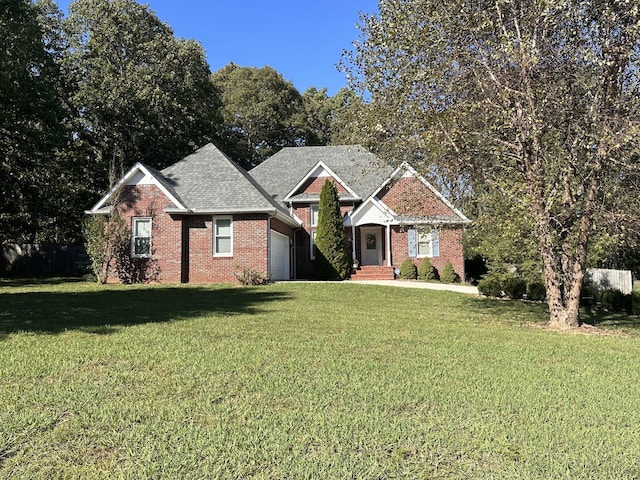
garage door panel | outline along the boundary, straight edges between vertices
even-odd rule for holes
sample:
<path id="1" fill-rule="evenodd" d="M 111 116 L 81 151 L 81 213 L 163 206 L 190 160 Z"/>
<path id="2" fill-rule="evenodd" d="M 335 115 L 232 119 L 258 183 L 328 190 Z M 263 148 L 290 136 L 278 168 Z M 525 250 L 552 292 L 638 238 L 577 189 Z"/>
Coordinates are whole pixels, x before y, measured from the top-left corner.
<path id="1" fill-rule="evenodd" d="M 289 280 L 289 239 L 287 236 L 273 230 L 271 230 L 271 254 L 270 258 L 271 270 L 271 278 L 274 280 Z"/>

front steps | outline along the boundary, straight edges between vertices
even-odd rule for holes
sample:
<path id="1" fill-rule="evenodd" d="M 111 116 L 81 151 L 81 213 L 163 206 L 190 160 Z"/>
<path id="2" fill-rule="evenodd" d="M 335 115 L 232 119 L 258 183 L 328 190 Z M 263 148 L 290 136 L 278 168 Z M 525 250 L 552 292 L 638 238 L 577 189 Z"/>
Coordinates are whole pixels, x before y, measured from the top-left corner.
<path id="1" fill-rule="evenodd" d="M 368 265 L 366 266 L 362 266 L 357 269 L 353 269 L 351 273 L 351 280 L 394 280 L 394 266 L 372 266 Z"/>

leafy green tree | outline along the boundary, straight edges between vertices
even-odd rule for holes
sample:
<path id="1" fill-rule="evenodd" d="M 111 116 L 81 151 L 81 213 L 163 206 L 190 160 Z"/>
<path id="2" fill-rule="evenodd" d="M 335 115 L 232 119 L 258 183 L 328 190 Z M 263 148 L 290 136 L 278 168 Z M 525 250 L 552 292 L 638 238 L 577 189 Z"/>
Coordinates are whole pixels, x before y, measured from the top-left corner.
<path id="1" fill-rule="evenodd" d="M 316 277 L 323 280 L 345 279 L 349 275 L 351 263 L 349 254 L 347 250 L 346 237 L 340 209 L 337 187 L 332 180 L 327 179 L 322 187 L 318 209 L 318 224 L 316 230 L 315 244 L 316 248 L 315 269 Z"/>
<path id="2" fill-rule="evenodd" d="M 212 81 L 221 94 L 223 124 L 221 136 L 221 149 L 234 160 L 244 167 L 248 169 L 260 163 L 283 147 L 298 145 L 303 135 L 299 128 L 299 117 L 303 109 L 302 97 L 292 83 L 287 81 L 273 68 L 266 66 L 262 68 L 244 67 L 231 63 L 211 75 Z"/>
<path id="3" fill-rule="evenodd" d="M 354 92 L 346 88 L 340 89 L 336 95 L 332 97 L 328 96 L 326 87 L 318 90 L 312 86 L 302 96 L 304 110 L 299 119 L 299 129 L 304 139 L 304 145 L 310 146 L 319 145 L 357 144 L 361 142 L 352 126 L 352 122 L 357 115 L 352 106 L 361 102 Z"/>
<path id="4" fill-rule="evenodd" d="M 139 160 L 160 169 L 214 139 L 220 124 L 218 95 L 210 80 L 210 71 L 201 45 L 195 41 L 176 38 L 168 25 L 160 21 L 150 9 L 132 0 L 75 0 L 70 7 L 64 30 L 70 45 L 62 64 L 69 73 L 75 87 L 69 100 L 77 115 L 74 123 L 76 156 L 79 161 L 84 161 L 93 178 L 99 180 L 91 188 L 97 192 L 103 192 L 109 175 L 118 177 L 126 167 Z"/>
<path id="5" fill-rule="evenodd" d="M 367 94 L 376 121 L 367 131 L 394 139 L 404 145 L 403 155 L 423 164 L 423 171 L 442 173 L 468 190 L 481 186 L 495 199 L 501 198 L 504 205 L 522 205 L 521 209 L 502 208 L 507 212 L 522 211 L 536 240 L 545 281 L 551 324 L 566 328 L 579 325 L 579 299 L 587 261 L 587 249 L 593 233 L 602 223 L 634 211 L 626 201 L 636 198 L 637 168 L 634 156 L 640 143 L 637 116 L 640 105 L 639 87 L 640 11 L 635 3 L 622 0 L 533 0 L 529 2 L 480 0 L 424 1 L 400 0 L 380 3 L 380 14 L 365 17 L 360 41 L 344 62 L 353 68 L 358 90 Z M 634 194 L 620 195 L 620 185 L 626 185 Z"/>
<path id="6" fill-rule="evenodd" d="M 0 243 L 13 242 L 33 242 L 45 240 L 39 233 L 56 219 L 56 208 L 61 202 L 60 179 L 61 171 L 55 160 L 55 151 L 63 146 L 69 137 L 63 126 L 67 113 L 58 87 L 61 73 L 55 61 L 55 53 L 46 42 L 46 36 L 38 17 L 40 10 L 28 0 L 1 1 L 0 16 L 0 104 L 0 195 L 2 202 L 0 213 Z"/>

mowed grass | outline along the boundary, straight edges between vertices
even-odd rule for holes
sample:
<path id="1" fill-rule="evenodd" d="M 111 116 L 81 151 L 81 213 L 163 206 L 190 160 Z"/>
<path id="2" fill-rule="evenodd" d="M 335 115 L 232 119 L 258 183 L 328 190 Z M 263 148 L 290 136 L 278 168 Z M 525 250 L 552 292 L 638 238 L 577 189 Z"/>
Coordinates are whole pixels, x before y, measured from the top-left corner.
<path id="1" fill-rule="evenodd" d="M 287 283 L 247 289 L 228 286 L 100 286 L 84 283 L 0 282 L 0 478 L 160 478 L 165 479 L 238 478 L 278 479 L 357 478 L 461 479 L 466 478 L 544 479 L 619 479 L 640 477 L 640 338 L 630 319 L 624 330 L 608 330 L 615 335 L 585 335 L 553 332 L 531 326 L 547 320 L 544 305 L 496 301 L 453 293 L 351 284 Z"/>

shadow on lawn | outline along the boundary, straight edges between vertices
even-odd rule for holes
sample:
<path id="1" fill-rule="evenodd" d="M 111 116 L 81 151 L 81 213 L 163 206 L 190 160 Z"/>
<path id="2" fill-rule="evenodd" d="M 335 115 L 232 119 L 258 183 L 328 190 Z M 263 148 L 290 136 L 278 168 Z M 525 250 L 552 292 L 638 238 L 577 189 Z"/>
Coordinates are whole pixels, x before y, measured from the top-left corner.
<path id="1" fill-rule="evenodd" d="M 547 304 L 543 302 L 533 302 L 504 300 L 482 297 L 472 297 L 465 301 L 467 308 L 487 316 L 487 319 L 494 318 L 499 318 L 503 321 L 518 323 L 526 322 L 543 324 L 549 322 L 549 310 Z M 581 322 L 590 325 L 605 328 L 614 329 L 640 330 L 640 316 L 581 308 L 580 313 Z"/>
<path id="2" fill-rule="evenodd" d="M 286 298 L 288 294 L 260 288 L 243 288 L 177 287 L 156 286 L 147 288 L 120 288 L 74 292 L 54 291 L 0 294 L 0 340 L 9 333 L 28 332 L 54 334 L 69 330 L 81 330 L 99 334 L 108 334 L 117 331 L 118 327 L 147 323 L 166 322 L 207 315 L 231 315 L 257 313 L 260 305 Z"/>

